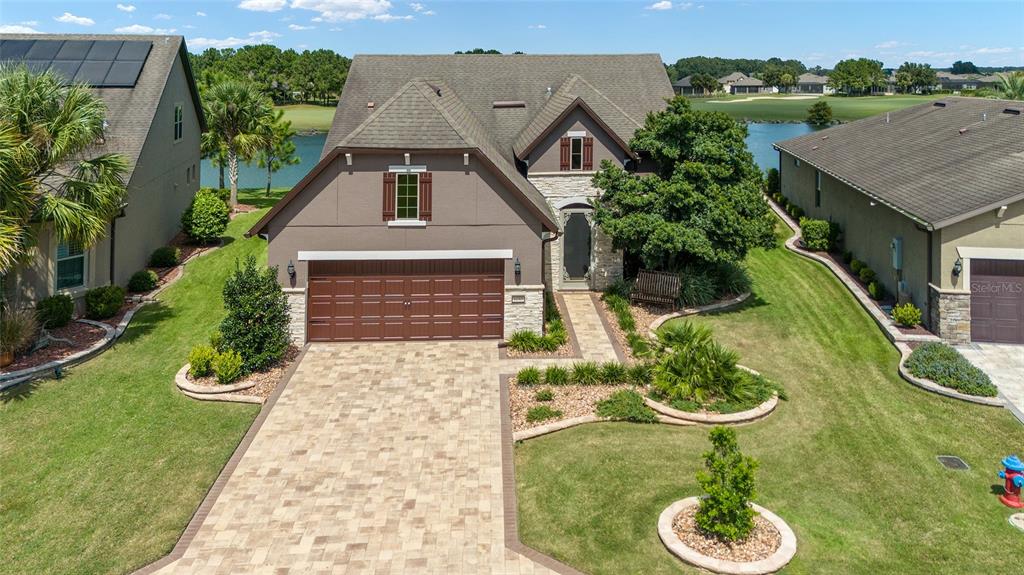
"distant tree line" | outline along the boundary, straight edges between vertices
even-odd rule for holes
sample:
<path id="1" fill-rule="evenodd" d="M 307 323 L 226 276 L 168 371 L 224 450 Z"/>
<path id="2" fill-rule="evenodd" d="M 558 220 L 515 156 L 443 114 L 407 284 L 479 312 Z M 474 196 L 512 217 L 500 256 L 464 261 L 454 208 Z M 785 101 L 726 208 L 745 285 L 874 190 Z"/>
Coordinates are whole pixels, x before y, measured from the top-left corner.
<path id="1" fill-rule="evenodd" d="M 801 62 L 795 59 L 785 60 L 775 57 L 766 60 L 756 59 L 737 59 L 701 56 L 696 56 L 679 59 L 675 64 L 667 64 L 666 69 L 671 81 L 697 74 L 705 74 L 719 78 L 734 72 L 739 72 L 758 77 L 767 72 L 774 77 L 787 73 L 795 77 L 807 71 L 807 67 Z"/>
<path id="2" fill-rule="evenodd" d="M 222 49 L 210 48 L 199 54 L 190 54 L 190 62 L 201 91 L 215 84 L 228 80 L 251 81 L 277 104 L 300 102 L 330 103 L 338 98 L 346 80 L 351 60 L 328 49 L 306 50 L 301 52 L 291 49 L 283 50 L 273 45 L 261 44 L 236 49 L 230 48 Z"/>

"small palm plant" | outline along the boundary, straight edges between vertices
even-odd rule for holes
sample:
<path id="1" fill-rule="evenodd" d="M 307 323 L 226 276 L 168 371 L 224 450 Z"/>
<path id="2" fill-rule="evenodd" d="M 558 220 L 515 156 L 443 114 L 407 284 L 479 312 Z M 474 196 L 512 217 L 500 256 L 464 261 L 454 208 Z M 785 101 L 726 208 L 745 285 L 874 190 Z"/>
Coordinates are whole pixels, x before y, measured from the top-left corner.
<path id="1" fill-rule="evenodd" d="M 1004 73 L 1000 75 L 1001 84 L 1000 88 L 1005 98 L 1013 100 L 1024 100 L 1024 71 L 1017 71 Z"/>
<path id="2" fill-rule="evenodd" d="M 737 353 L 715 342 L 709 329 L 689 322 L 666 325 L 658 334 L 656 358 L 653 368 L 653 386 L 669 398 L 692 401 L 702 405 L 714 399 L 747 400 L 751 394 L 749 379 L 744 377 L 737 365 L 739 357 Z"/>

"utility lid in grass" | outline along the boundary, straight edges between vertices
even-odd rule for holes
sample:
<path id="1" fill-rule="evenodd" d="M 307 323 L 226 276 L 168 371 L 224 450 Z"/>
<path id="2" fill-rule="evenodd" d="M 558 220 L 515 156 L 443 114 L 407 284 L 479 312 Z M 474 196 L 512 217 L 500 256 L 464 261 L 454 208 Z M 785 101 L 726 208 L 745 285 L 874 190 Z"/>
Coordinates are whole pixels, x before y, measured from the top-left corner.
<path id="1" fill-rule="evenodd" d="M 945 468 L 956 470 L 968 470 L 969 468 L 967 463 L 959 457 L 950 455 L 941 455 L 936 458 Z"/>

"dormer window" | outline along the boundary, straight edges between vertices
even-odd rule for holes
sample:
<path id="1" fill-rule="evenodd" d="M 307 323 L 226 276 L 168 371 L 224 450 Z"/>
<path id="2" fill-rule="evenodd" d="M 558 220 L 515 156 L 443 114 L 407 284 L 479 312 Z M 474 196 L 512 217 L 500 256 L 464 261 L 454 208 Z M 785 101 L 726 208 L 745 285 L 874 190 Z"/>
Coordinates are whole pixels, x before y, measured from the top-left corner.
<path id="1" fill-rule="evenodd" d="M 572 137 L 570 140 L 570 170 L 583 170 L 583 137 Z"/>

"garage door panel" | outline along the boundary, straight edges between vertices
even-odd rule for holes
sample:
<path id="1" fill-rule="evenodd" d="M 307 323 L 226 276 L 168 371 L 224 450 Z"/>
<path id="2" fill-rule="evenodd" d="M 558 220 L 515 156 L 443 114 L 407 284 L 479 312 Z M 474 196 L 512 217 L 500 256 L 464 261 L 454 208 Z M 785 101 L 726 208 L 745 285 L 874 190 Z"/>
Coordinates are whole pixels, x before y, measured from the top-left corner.
<path id="1" fill-rule="evenodd" d="M 330 319 L 333 315 L 333 301 L 330 299 L 319 299 L 311 299 L 307 305 L 307 315 L 310 320 L 325 320 Z"/>
<path id="2" fill-rule="evenodd" d="M 504 292 L 504 282 L 503 278 L 486 278 L 482 280 L 481 291 L 482 295 L 502 295 Z"/>
<path id="3" fill-rule="evenodd" d="M 971 260 L 971 336 L 973 341 L 1003 343 L 1024 343 L 1024 261 L 1008 260 Z"/>
<path id="4" fill-rule="evenodd" d="M 480 306 L 481 315 L 492 317 L 503 315 L 504 302 L 499 299 L 482 299 Z"/>
<path id="5" fill-rule="evenodd" d="M 429 296 L 433 294 L 432 285 L 432 280 L 429 278 L 410 278 L 408 281 L 408 295 L 415 297 L 420 297 Z"/>
<path id="6" fill-rule="evenodd" d="M 455 307 L 455 301 L 452 299 L 440 299 L 431 302 L 431 316 L 435 318 L 450 318 L 456 316 Z"/>
<path id="7" fill-rule="evenodd" d="M 361 279 L 354 282 L 358 287 L 356 294 L 361 297 L 374 296 L 383 297 L 384 293 L 384 285 L 382 280 L 378 279 Z"/>
<path id="8" fill-rule="evenodd" d="M 388 299 L 379 302 L 379 307 L 382 311 L 381 317 L 392 319 L 404 318 L 406 314 L 406 308 L 402 299 Z"/>
<path id="9" fill-rule="evenodd" d="M 450 278 L 435 278 L 431 280 L 432 284 L 431 288 L 433 296 L 450 296 L 455 294 L 455 280 Z"/>

